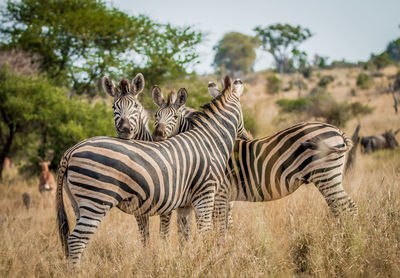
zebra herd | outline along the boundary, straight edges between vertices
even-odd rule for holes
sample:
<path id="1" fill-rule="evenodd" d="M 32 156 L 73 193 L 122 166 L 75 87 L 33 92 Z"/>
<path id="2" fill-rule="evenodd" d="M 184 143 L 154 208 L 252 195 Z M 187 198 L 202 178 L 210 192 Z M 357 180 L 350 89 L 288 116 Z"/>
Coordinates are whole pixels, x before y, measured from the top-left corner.
<path id="1" fill-rule="evenodd" d="M 191 221 L 191 209 L 195 212 L 197 227 L 200 232 L 210 229 L 212 222 L 220 224 L 221 232 L 225 232 L 231 222 L 232 201 L 245 201 L 258 202 L 275 200 L 291 194 L 304 183 L 314 183 L 335 215 L 347 210 L 351 214 L 357 214 L 357 207 L 342 188 L 342 176 L 346 152 L 352 145 L 340 130 L 333 126 L 319 122 L 297 124 L 268 137 L 252 140 L 244 128 L 240 99 L 244 85 L 239 79 L 232 82 L 228 76 L 224 79 L 222 92 L 213 83 L 209 83 L 209 92 L 214 99 L 199 111 L 186 108 L 187 93 L 185 89 L 180 89 L 177 94 L 171 92 L 166 102 L 159 88 L 154 86 L 152 92 L 153 101 L 159 106 L 156 116 L 154 133 L 150 134 L 146 112 L 136 98 L 144 87 L 144 77 L 140 73 L 130 83 L 123 78 L 117 88 L 110 78 L 103 77 L 102 84 L 105 92 L 114 97 L 113 107 L 116 132 L 119 138 L 105 137 L 92 137 L 77 144 L 65 152 L 60 162 L 57 183 L 57 219 L 61 242 L 68 259 L 77 264 L 87 244 L 105 215 L 113 207 L 134 215 L 138 223 L 143 244 L 149 241 L 149 216 L 160 215 L 160 234 L 167 238 L 172 211 L 176 209 L 178 217 L 178 232 L 181 239 L 187 239 L 190 234 Z M 63 187 L 70 200 L 76 217 L 76 225 L 71 235 L 63 201 Z"/>

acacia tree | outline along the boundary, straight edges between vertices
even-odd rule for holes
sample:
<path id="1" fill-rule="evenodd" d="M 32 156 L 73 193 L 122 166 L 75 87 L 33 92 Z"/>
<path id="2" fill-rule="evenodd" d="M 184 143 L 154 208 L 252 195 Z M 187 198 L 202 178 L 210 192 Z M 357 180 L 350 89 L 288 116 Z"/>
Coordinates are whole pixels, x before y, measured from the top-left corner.
<path id="1" fill-rule="evenodd" d="M 245 74 L 251 71 L 256 57 L 255 49 L 258 45 L 258 39 L 236 32 L 232 32 L 224 35 L 222 39 L 214 48 L 217 51 L 214 60 L 214 65 L 218 68 L 224 68 L 234 76 L 240 73 Z"/>
<path id="2" fill-rule="evenodd" d="M 257 26 L 254 30 L 259 38 L 262 46 L 263 50 L 267 51 L 272 54 L 276 62 L 279 73 L 285 72 L 289 70 L 293 62 L 293 58 L 300 55 L 305 56 L 304 52 L 299 51 L 298 46 L 313 35 L 309 29 L 301 27 L 300 25 L 294 26 L 287 24 L 279 24 L 271 25 L 265 27 Z"/>
<path id="3" fill-rule="evenodd" d="M 19 1 L 8 1 L 6 7 L 2 12 L 3 17 L 0 33 L 3 39 L 2 48 L 7 49 L 19 48 L 25 51 L 38 54 L 40 58 L 40 67 L 51 79 L 56 80 L 58 84 L 66 85 L 72 88 L 77 94 L 88 93 L 93 94 L 97 92 L 96 82 L 104 75 L 116 76 L 129 75 L 137 69 L 146 70 L 151 73 L 151 68 L 156 68 L 157 74 L 145 78 L 150 79 L 161 79 L 168 75 L 177 75 L 183 72 L 186 65 L 197 58 L 194 47 L 201 41 L 201 33 L 194 31 L 191 27 L 175 28 L 169 25 L 158 24 L 146 16 L 131 16 L 115 8 L 109 8 L 104 1 L 90 0 L 75 1 L 63 0 L 58 1 L 36 0 L 23 0 Z"/>

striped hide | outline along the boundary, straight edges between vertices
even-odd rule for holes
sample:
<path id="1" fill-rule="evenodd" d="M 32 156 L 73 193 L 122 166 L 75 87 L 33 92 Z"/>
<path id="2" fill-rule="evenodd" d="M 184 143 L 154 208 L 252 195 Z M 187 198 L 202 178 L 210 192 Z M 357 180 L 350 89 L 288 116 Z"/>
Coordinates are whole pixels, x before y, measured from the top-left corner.
<path id="1" fill-rule="evenodd" d="M 202 112 L 196 112 L 191 117 L 193 128 L 189 131 L 162 142 L 152 142 L 125 140 L 107 137 L 94 137 L 80 142 L 65 152 L 60 164 L 57 188 L 57 219 L 61 242 L 68 257 L 74 264 L 78 263 L 87 244 L 102 220 L 111 208 L 116 207 L 141 219 L 142 223 L 148 223 L 149 216 L 166 214 L 177 208 L 194 207 L 198 229 L 202 232 L 210 228 L 215 194 L 224 178 L 227 162 L 232 151 L 237 133 L 242 133 L 242 115 L 239 98 L 244 88 L 235 84 L 231 87 L 229 77 L 226 77 L 226 87 L 220 96 L 205 105 Z M 76 226 L 70 235 L 69 227 L 63 201 L 63 187 L 66 191 L 76 215 Z"/>

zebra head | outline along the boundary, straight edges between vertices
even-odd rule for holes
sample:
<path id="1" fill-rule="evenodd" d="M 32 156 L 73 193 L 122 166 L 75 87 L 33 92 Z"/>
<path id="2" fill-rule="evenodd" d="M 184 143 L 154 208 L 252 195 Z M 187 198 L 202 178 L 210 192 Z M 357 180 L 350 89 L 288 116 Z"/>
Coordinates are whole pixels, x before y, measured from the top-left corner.
<path id="1" fill-rule="evenodd" d="M 177 94 L 172 91 L 168 94 L 168 99 L 165 103 L 164 98 L 159 87 L 154 85 L 152 92 L 152 97 L 155 104 L 159 107 L 156 113 L 155 118 L 155 128 L 152 136 L 154 141 L 161 141 L 173 136 L 177 133 L 179 126 L 180 117 L 182 116 L 182 110 L 187 99 L 187 92 L 185 88 L 180 88 Z"/>
<path id="2" fill-rule="evenodd" d="M 139 131 L 142 118 L 145 113 L 144 109 L 138 101 L 137 96 L 143 91 L 144 85 L 144 76 L 140 73 L 133 79 L 131 85 L 126 79 L 122 78 L 118 88 L 117 88 L 112 80 L 108 77 L 102 77 L 102 85 L 105 92 L 114 98 L 113 106 L 114 112 L 114 117 L 116 132 L 119 138 L 126 139 L 131 139 L 135 137 Z"/>
<path id="3" fill-rule="evenodd" d="M 244 127 L 242 110 L 240 110 L 241 114 L 240 114 L 238 126 L 237 139 L 246 140 L 253 140 L 252 136 L 249 135 Z M 237 79 L 233 82 L 232 87 L 232 91 L 234 91 L 236 96 L 240 97 L 242 94 L 244 90 L 243 82 L 239 79 Z M 222 94 L 217 85 L 213 82 L 209 82 L 208 85 L 208 90 L 210 95 L 214 98 L 216 98 Z M 227 76 L 223 82 L 222 81 L 224 89 L 225 88 L 229 87 L 231 81 L 230 80 L 228 76 Z"/>

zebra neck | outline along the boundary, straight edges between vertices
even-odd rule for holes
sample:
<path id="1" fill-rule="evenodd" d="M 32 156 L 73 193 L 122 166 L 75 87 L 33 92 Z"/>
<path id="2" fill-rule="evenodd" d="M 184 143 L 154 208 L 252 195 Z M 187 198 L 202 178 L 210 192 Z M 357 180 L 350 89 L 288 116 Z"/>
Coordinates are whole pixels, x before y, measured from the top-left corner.
<path id="1" fill-rule="evenodd" d="M 176 134 L 177 134 L 188 131 L 189 130 L 192 128 L 192 124 L 190 118 L 182 115 L 179 122 L 179 127 Z"/>
<path id="2" fill-rule="evenodd" d="M 139 127 L 138 131 L 134 137 L 131 139 L 138 140 L 149 141 L 153 141 L 150 131 L 148 127 L 148 120 L 146 116 L 146 115 L 141 114 L 143 115 L 140 118 Z"/>

